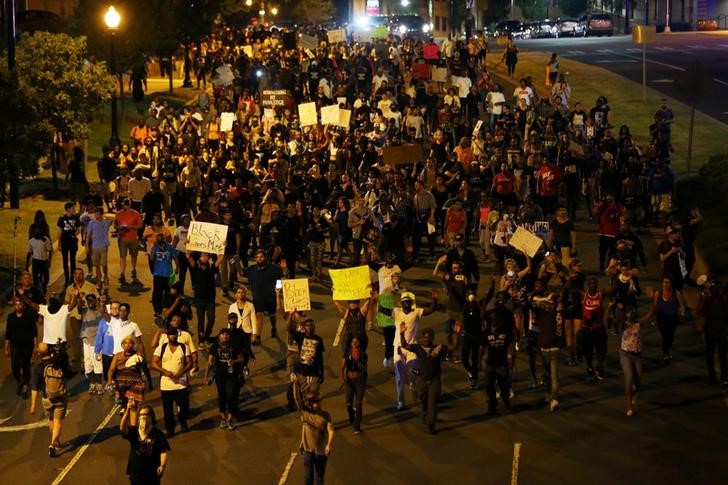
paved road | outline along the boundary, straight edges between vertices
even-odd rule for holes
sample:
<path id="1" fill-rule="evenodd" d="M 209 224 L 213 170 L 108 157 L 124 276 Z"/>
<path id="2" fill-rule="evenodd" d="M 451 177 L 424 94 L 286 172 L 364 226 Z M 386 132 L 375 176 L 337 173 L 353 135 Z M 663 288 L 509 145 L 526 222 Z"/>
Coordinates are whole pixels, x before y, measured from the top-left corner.
<path id="1" fill-rule="evenodd" d="M 658 34 L 656 41 L 647 47 L 647 81 L 649 86 L 672 97 L 681 98 L 673 85 L 673 80 L 690 63 L 702 63 L 713 77 L 714 82 L 709 95 L 699 107 L 701 111 L 722 122 L 728 123 L 728 50 L 728 32 L 722 33 L 688 33 Z M 560 56 L 605 68 L 637 82 L 642 83 L 642 47 L 633 43 L 630 36 L 568 38 L 528 40 L 517 41 L 521 48 L 556 53 Z"/>
<path id="2" fill-rule="evenodd" d="M 467 484 L 584 484 L 608 484 L 621 480 L 628 483 L 715 484 L 728 475 L 725 451 L 728 447 L 728 409 L 719 388 L 706 386 L 700 338 L 688 325 L 678 330 L 674 365 L 661 367 L 657 329 L 646 330 L 644 389 L 640 396 L 639 415 L 625 418 L 621 375 L 615 353 L 616 341 L 611 337 L 605 382 L 587 386 L 583 369 L 562 366 L 562 410 L 552 414 L 545 409 L 542 390 L 528 390 L 524 354 L 519 355 L 513 412 L 486 420 L 484 390 L 468 390 L 462 367 L 445 363 L 444 385 L 438 435 L 429 436 L 420 421 L 418 409 L 410 401 L 405 411 L 395 413 L 393 372 L 381 368 L 383 349 L 380 335 L 371 337 L 369 389 L 365 400 L 363 434 L 355 436 L 345 421 L 344 399 L 336 377 L 340 352 L 331 346 L 338 321 L 327 290 L 313 284 L 313 314 L 327 346 L 324 408 L 331 411 L 337 426 L 327 483 L 366 484 L 456 483 Z M 296 453 L 300 426 L 295 415 L 285 410 L 285 373 L 279 361 L 284 354 L 283 341 L 270 338 L 267 330 L 242 405 L 247 418 L 234 432 L 217 429 L 215 390 L 196 381 L 192 398 L 191 432 L 171 439 L 172 453 L 166 482 L 198 484 L 225 483 L 277 484 L 292 459 L 287 484 L 303 482 L 301 458 Z M 27 414 L 27 403 L 16 398 L 6 359 L 0 363 L 0 450 L 0 466 L 6 479 L 32 478 L 34 483 L 58 483 L 56 478 L 65 473 L 64 483 L 81 483 L 92 478 L 97 483 L 123 483 L 128 448 L 118 435 L 118 415 L 109 416 L 114 403 L 106 398 L 86 395 L 83 382 L 76 377 L 63 437 L 70 442 L 65 453 L 57 459 L 47 458 L 47 429 L 10 431 L 8 427 L 38 422 Z M 140 322 L 148 345 L 154 326 L 151 320 L 149 277 L 143 269 L 145 291 L 125 295 L 113 284 L 112 295 L 132 302 L 134 319 Z M 430 289 L 440 286 L 429 276 L 430 268 L 419 267 L 405 272 L 405 285 L 416 288 L 417 297 L 427 301 Z M 579 223 L 580 250 L 592 272 L 597 243 L 593 224 Z M 440 311 L 424 319 L 424 325 L 440 331 L 445 315 Z M 653 262 L 644 285 L 654 285 L 657 263 Z M 161 415 L 158 391 L 147 397 Z M 514 446 L 520 446 L 518 465 L 514 476 Z M 654 255 L 655 242 L 646 236 L 647 251 Z M 218 320 L 224 316 L 228 301 L 217 309 Z M 91 437 L 93 441 L 79 458 L 75 459 Z M 112 265 L 112 276 L 118 274 L 117 265 Z M 486 275 L 492 267 L 480 265 Z"/>

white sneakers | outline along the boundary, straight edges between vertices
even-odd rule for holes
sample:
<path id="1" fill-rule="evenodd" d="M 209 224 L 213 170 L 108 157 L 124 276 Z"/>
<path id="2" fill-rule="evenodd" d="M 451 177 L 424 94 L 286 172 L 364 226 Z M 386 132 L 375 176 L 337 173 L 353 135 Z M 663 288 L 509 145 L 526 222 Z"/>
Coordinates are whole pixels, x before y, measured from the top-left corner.
<path id="1" fill-rule="evenodd" d="M 391 361 L 392 360 L 388 358 L 384 358 L 382 364 L 384 368 L 389 368 Z"/>

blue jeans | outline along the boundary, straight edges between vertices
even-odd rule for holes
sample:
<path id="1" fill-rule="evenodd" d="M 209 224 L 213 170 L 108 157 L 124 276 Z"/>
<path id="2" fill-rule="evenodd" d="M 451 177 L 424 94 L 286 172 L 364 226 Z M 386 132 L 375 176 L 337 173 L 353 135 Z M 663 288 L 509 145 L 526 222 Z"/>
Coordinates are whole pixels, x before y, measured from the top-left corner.
<path id="1" fill-rule="evenodd" d="M 304 466 L 304 481 L 305 485 L 323 485 L 324 481 L 324 475 L 327 462 L 327 457 L 324 455 L 320 455 L 313 453 L 302 451 Z"/>
<path id="2" fill-rule="evenodd" d="M 543 380 L 546 386 L 547 394 L 550 400 L 558 400 L 559 383 L 558 372 L 560 349 L 548 350 L 542 349 L 541 351 L 546 379 Z"/>
<path id="3" fill-rule="evenodd" d="M 641 355 L 620 350 L 620 363 L 624 374 L 625 396 L 632 396 L 637 390 L 640 384 L 642 371 Z"/>

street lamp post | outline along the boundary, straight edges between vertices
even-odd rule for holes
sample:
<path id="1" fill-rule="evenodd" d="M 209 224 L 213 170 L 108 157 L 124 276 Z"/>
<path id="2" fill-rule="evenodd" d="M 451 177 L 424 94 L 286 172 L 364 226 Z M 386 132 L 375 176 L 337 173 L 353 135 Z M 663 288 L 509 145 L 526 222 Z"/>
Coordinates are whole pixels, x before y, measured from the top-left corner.
<path id="1" fill-rule="evenodd" d="M 671 33 L 670 23 L 671 11 L 671 0 L 666 0 L 666 14 L 664 32 L 667 33 Z"/>
<path id="2" fill-rule="evenodd" d="M 110 69 L 112 73 L 117 79 L 117 83 L 119 82 L 116 67 L 116 57 L 115 34 L 119 26 L 121 18 L 119 14 L 112 5 L 107 11 L 104 17 L 105 23 L 110 32 L 111 57 L 110 58 Z M 120 143 L 118 131 L 117 95 L 115 87 L 112 93 L 111 102 L 111 136 L 109 140 L 109 144 L 112 148 Z"/>

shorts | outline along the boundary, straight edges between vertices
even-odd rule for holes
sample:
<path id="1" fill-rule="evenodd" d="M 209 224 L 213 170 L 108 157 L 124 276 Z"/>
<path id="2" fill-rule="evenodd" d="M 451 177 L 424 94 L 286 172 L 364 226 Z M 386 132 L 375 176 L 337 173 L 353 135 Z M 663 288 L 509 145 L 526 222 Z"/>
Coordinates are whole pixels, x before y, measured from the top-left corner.
<path id="1" fill-rule="evenodd" d="M 108 247 L 101 247 L 103 248 L 91 249 L 91 257 L 93 266 L 107 266 L 108 256 Z"/>
<path id="2" fill-rule="evenodd" d="M 43 398 L 42 401 L 43 408 L 47 419 L 50 421 L 63 420 L 66 414 L 67 408 L 68 399 L 64 398 L 59 400 L 54 400 Z"/>
<path id="3" fill-rule="evenodd" d="M 139 243 L 137 239 L 131 240 L 127 240 L 119 239 L 118 241 L 120 256 L 121 258 L 125 258 L 129 252 L 133 256 L 137 256 L 139 249 Z"/>
<path id="4" fill-rule="evenodd" d="M 275 315 L 276 311 L 276 301 L 270 302 L 260 302 L 254 300 L 253 302 L 256 313 L 266 313 L 269 315 Z"/>

